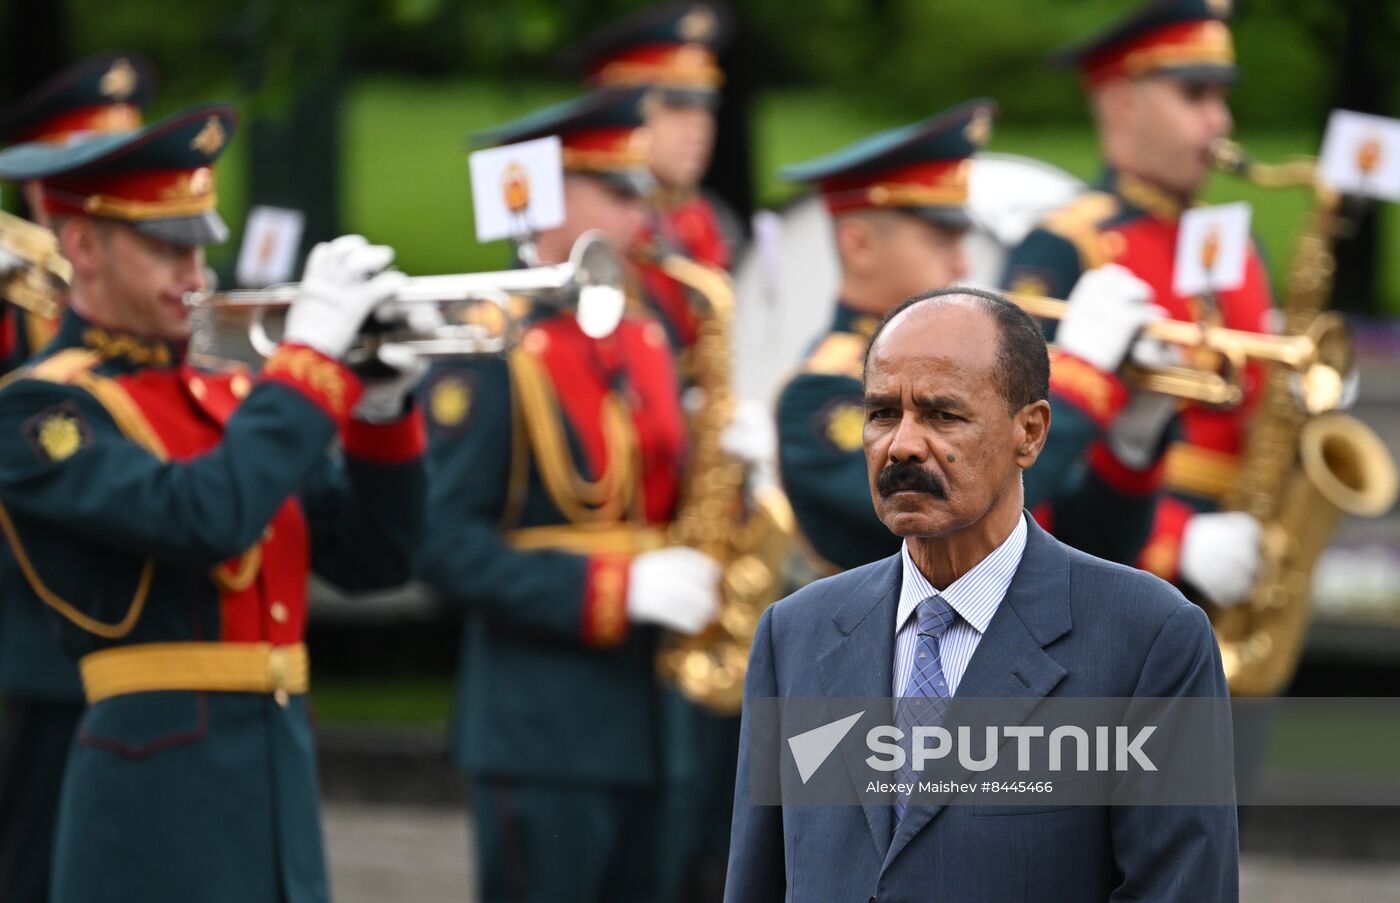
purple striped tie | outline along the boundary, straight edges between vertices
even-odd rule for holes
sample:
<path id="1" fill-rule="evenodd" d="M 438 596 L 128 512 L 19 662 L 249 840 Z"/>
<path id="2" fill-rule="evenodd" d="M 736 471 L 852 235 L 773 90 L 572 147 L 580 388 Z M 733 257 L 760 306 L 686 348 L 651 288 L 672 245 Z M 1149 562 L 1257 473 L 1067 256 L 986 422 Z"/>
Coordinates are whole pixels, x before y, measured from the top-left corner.
<path id="1" fill-rule="evenodd" d="M 906 752 L 905 765 L 898 771 L 897 782 L 912 784 L 917 780 L 912 761 L 913 731 L 915 726 L 933 726 L 940 722 L 950 696 L 940 657 L 940 640 L 957 616 L 947 601 L 937 593 L 919 602 L 915 612 L 917 635 L 911 673 L 901 699 L 897 701 L 896 721 L 905 738 L 902 744 Z M 909 800 L 902 793 L 893 804 L 896 823 L 903 819 Z"/>

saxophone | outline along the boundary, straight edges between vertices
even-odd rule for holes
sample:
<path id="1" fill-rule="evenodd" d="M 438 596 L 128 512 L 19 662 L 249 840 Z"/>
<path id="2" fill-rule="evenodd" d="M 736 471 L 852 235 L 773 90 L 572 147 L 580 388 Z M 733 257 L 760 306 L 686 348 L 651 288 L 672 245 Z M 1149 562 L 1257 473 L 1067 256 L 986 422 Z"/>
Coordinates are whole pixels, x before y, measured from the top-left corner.
<path id="1" fill-rule="evenodd" d="M 691 358 L 696 387 L 704 399 L 691 418 L 692 452 L 678 513 L 669 530 L 669 541 L 698 549 L 722 564 L 721 610 L 715 622 L 698 636 L 669 636 L 658 656 L 657 667 L 662 677 L 674 683 L 686 698 L 719 714 L 734 714 L 741 709 L 748 655 L 760 615 L 778 597 L 794 530 L 794 517 L 783 493 L 772 486 L 745 497 L 746 468 L 724 453 L 720 437 L 734 413 L 731 367 L 731 333 L 734 303 L 733 287 L 726 273 L 676 254 L 664 254 L 656 263 L 698 300 L 699 327 Z"/>
<path id="2" fill-rule="evenodd" d="M 1312 571 L 1343 516 L 1377 517 L 1389 511 L 1397 496 L 1397 470 L 1386 448 L 1375 432 L 1352 416 L 1334 410 L 1319 413 L 1311 400 L 1314 391 L 1335 398 L 1335 386 L 1303 386 L 1296 393 L 1288 369 L 1271 364 L 1256 412 L 1250 422 L 1237 476 L 1224 499 L 1224 509 L 1249 512 L 1264 526 L 1260 565 L 1249 600 L 1231 609 L 1209 608 L 1222 655 L 1224 670 L 1233 696 L 1266 696 L 1281 692 L 1297 668 L 1310 618 Z M 1216 153 L 1216 165 L 1266 187 L 1302 186 L 1314 189 L 1315 204 L 1296 243 L 1285 289 L 1283 334 L 1305 335 L 1328 305 L 1335 265 L 1332 246 L 1347 222 L 1341 212 L 1342 198 L 1317 182 L 1315 162 L 1304 159 L 1268 166 L 1250 162 L 1236 145 L 1225 142 Z"/>

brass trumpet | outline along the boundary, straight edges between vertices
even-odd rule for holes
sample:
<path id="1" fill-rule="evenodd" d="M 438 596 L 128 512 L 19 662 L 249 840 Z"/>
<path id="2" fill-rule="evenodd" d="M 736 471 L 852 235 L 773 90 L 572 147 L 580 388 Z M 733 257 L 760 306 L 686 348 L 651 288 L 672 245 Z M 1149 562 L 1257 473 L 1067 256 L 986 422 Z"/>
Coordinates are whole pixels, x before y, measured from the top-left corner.
<path id="1" fill-rule="evenodd" d="M 521 309 L 513 300 L 524 297 L 534 306 L 547 306 L 572 312 L 585 333 L 597 339 L 610 334 L 620 322 L 625 303 L 622 263 L 600 233 L 592 230 L 576 240 L 567 263 L 498 272 L 410 277 L 389 302 L 397 305 L 428 304 L 441 307 L 446 323 L 428 331 L 371 323 L 347 357 L 347 363 L 354 365 L 371 362 L 383 346 L 405 347 L 421 357 L 447 357 L 495 354 L 511 348 L 518 334 Z M 257 354 L 267 358 L 279 344 L 267 327 L 266 312 L 289 308 L 298 296 L 299 286 L 293 283 L 254 290 L 187 293 L 183 302 L 194 311 L 246 311 L 251 314 L 247 327 L 247 340 Z"/>
<path id="2" fill-rule="evenodd" d="M 1124 377 L 1137 388 L 1213 405 L 1239 405 L 1244 396 L 1242 381 L 1245 365 L 1249 360 L 1280 365 L 1298 374 L 1301 381 L 1300 399 L 1308 412 L 1314 414 L 1332 410 L 1341 403 L 1345 377 L 1352 365 L 1352 353 L 1344 320 L 1333 312 L 1319 315 L 1301 335 L 1276 335 L 1208 326 L 1197 323 L 1165 319 L 1146 324 L 1142 336 L 1191 350 L 1204 349 L 1217 353 L 1224 361 L 1223 372 L 1185 366 L 1146 368 L 1130 363 L 1123 367 Z M 1001 293 L 1036 318 L 1062 320 L 1068 306 L 1067 301 L 1005 291 Z"/>
<path id="3" fill-rule="evenodd" d="M 53 231 L 12 214 L 0 211 L 0 247 L 23 259 L 28 265 L 14 269 L 0 278 L 0 294 L 7 300 L 33 314 L 50 319 L 57 317 L 61 309 L 60 296 L 71 282 L 72 276 L 71 264 L 60 254 L 57 238 Z"/>

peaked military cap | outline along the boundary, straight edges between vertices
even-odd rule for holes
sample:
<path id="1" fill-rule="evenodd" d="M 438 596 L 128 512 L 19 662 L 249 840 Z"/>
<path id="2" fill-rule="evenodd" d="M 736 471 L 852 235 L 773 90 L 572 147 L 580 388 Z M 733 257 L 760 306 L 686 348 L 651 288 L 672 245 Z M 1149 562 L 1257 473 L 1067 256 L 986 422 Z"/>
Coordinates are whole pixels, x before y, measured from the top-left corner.
<path id="1" fill-rule="evenodd" d="M 1098 35 L 1055 51 L 1050 58 L 1052 62 L 1065 68 L 1078 67 L 1092 86 L 1115 78 L 1160 74 L 1217 82 L 1231 82 L 1238 76 L 1232 37 L 1226 22 L 1232 11 L 1232 0 L 1151 0 Z"/>
<path id="2" fill-rule="evenodd" d="M 656 184 L 645 163 L 646 139 L 643 108 L 645 89 L 599 89 L 587 95 L 533 112 L 519 119 L 479 133 L 473 139 L 479 145 L 497 146 L 552 136 L 561 139 L 564 172 L 591 175 L 602 179 L 619 188 L 640 195 L 648 194 Z"/>
<path id="3" fill-rule="evenodd" d="M 988 98 L 969 101 L 915 124 L 879 132 L 851 146 L 815 160 L 787 167 L 778 174 L 786 180 L 816 184 L 832 214 L 862 209 L 895 209 L 951 228 L 966 228 L 972 224 L 966 210 L 971 156 L 989 137 L 997 106 Z"/>
<path id="4" fill-rule="evenodd" d="M 717 63 L 717 54 L 727 39 L 729 28 L 727 16 L 721 8 L 701 2 L 681 2 L 652 7 L 615 23 L 584 42 L 569 55 L 574 69 L 585 71 L 590 84 L 603 87 L 648 87 L 659 90 L 664 99 L 671 103 L 711 105 L 723 80 L 723 74 Z"/>
<path id="5" fill-rule="evenodd" d="M 104 134 L 66 145 L 28 143 L 0 152 L 0 178 L 16 181 L 39 180 L 43 205 L 52 215 L 78 215 L 123 221 L 138 231 L 171 244 L 190 246 L 220 243 L 228 237 L 228 229 L 216 210 L 213 165 L 226 146 L 236 125 L 237 114 L 230 106 L 206 105 L 180 112 L 139 130 Z"/>
<path id="6" fill-rule="evenodd" d="M 140 55 L 112 52 L 86 59 L 59 72 L 0 114 L 0 143 L 42 142 L 61 143 L 97 133 L 134 129 L 141 125 L 141 111 L 155 90 L 154 67 Z"/>

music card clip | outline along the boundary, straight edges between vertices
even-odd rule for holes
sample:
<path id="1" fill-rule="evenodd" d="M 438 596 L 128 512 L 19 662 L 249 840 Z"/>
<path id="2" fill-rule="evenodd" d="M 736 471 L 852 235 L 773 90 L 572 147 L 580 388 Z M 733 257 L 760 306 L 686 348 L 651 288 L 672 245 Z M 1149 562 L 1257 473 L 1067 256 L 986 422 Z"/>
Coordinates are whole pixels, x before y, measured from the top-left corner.
<path id="1" fill-rule="evenodd" d="M 1343 110 L 1334 110 L 1330 114 L 1318 170 L 1321 180 L 1329 187 L 1344 194 L 1388 201 L 1400 201 L 1400 120 Z"/>
<path id="2" fill-rule="evenodd" d="M 1173 292 L 1182 297 L 1213 294 L 1238 288 L 1244 283 L 1250 236 L 1251 207 L 1246 201 L 1189 209 L 1182 215 L 1177 240 L 1173 279 Z"/>
<path id="3" fill-rule="evenodd" d="M 527 242 L 535 233 L 561 226 L 565 216 L 561 143 L 555 135 L 540 139 L 476 151 L 469 159 L 477 240 L 484 243 L 506 238 Z"/>
<path id="4" fill-rule="evenodd" d="M 252 208 L 248 214 L 234 276 L 241 287 L 260 288 L 291 281 L 305 225 L 305 215 L 301 210 L 260 205 Z"/>

